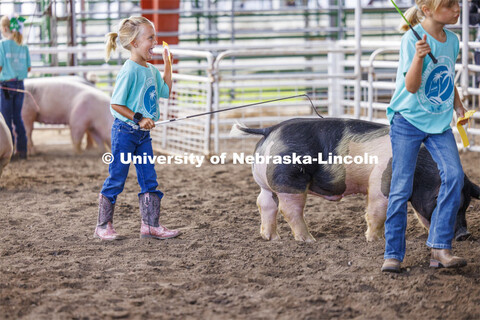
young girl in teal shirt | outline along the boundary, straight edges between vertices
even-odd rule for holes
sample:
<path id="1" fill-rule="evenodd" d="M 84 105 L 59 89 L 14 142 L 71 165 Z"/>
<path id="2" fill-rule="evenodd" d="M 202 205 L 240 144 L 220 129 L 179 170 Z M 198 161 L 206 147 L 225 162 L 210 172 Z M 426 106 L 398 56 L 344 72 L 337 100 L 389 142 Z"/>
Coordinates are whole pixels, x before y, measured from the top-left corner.
<path id="1" fill-rule="evenodd" d="M 113 240 L 119 238 L 113 226 L 113 215 L 117 197 L 123 190 L 128 173 L 130 164 L 121 162 L 122 153 L 125 155 L 129 153 L 133 156 L 153 156 L 152 144 L 149 130 L 155 127 L 155 123 L 159 118 L 158 97 L 168 98 L 172 87 L 171 64 L 166 49 L 163 53 L 165 69 L 163 78 L 155 67 L 147 62 L 152 59 L 153 54 L 152 50 L 157 44 L 154 26 L 149 20 L 143 17 L 132 17 L 123 20 L 120 24 L 118 33 L 111 33 L 107 35 L 107 62 L 112 50 L 116 48 L 116 39 L 119 38 L 120 43 L 123 47 L 131 52 L 131 57 L 125 63 L 117 76 L 114 90 L 111 100 L 111 111 L 115 119 L 112 128 L 112 147 L 113 161 L 109 166 L 109 176 L 104 183 L 99 196 L 99 213 L 94 236 L 103 240 Z M 157 177 L 153 163 L 135 164 L 140 191 L 138 195 L 141 219 L 140 237 L 145 238 L 167 239 L 178 236 L 180 232 L 176 230 L 170 230 L 159 223 L 160 205 L 163 194 L 158 188 Z"/>
<path id="2" fill-rule="evenodd" d="M 16 16 L 9 17 L 3 16 L 0 21 L 0 26 L 2 35 L 5 39 L 0 42 L 0 85 L 3 89 L 0 90 L 0 110 L 12 135 L 13 144 L 15 147 L 15 135 L 13 134 L 12 125 L 15 125 L 16 141 L 16 155 L 23 159 L 27 158 L 27 139 L 23 121 L 21 117 L 21 113 L 24 97 L 24 85 L 23 80 L 28 77 L 28 73 L 31 69 L 31 62 L 28 47 L 22 44 L 23 40 L 22 34 L 24 18 Z"/>
<path id="3" fill-rule="evenodd" d="M 464 117 L 464 109 L 454 84 L 455 63 L 459 52 L 459 40 L 454 33 L 444 28 L 448 24 L 456 24 L 460 14 L 459 0 L 416 0 L 416 6 L 406 11 L 406 16 L 422 40 L 417 39 L 411 30 L 406 32 L 402 39 L 396 89 L 386 113 L 391 124 L 390 135 L 393 155 L 392 162 L 392 175 L 385 227 L 386 244 L 382 272 L 400 272 L 400 266 L 405 254 L 405 234 L 407 219 L 407 202 L 411 195 L 417 156 L 422 142 L 429 151 L 438 167 L 442 183 L 439 191 L 436 207 L 432 213 L 427 244 L 431 249 L 430 267 L 460 267 L 466 265 L 466 260 L 452 255 L 451 250 L 456 215 L 459 207 L 464 178 L 456 144 L 450 125 L 454 108 L 458 117 Z M 438 62 L 434 63 L 427 54 L 431 52 Z M 403 27 L 408 30 L 408 26 Z"/>

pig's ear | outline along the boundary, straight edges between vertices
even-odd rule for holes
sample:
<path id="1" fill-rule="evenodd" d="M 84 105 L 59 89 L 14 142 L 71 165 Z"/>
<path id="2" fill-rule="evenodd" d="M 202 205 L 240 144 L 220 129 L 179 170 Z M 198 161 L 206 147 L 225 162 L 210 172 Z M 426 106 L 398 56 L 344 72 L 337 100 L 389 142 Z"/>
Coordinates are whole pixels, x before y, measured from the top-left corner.
<path id="1" fill-rule="evenodd" d="M 235 137 L 246 136 L 250 134 L 246 132 L 242 130 L 240 129 L 243 128 L 247 129 L 247 127 L 243 124 L 239 123 L 241 122 L 236 121 L 236 122 L 232 127 L 232 128 L 229 134 L 230 137 Z"/>

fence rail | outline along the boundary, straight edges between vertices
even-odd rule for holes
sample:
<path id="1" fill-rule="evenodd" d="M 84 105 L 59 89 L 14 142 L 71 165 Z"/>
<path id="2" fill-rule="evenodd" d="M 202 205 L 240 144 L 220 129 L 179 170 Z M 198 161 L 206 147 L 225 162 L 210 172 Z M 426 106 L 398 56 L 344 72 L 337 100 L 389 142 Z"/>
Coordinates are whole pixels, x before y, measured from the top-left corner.
<path id="1" fill-rule="evenodd" d="M 178 62 L 175 66 L 173 94 L 170 99 L 161 101 L 161 116 L 163 120 L 257 102 L 306 93 L 310 96 L 317 110 L 325 115 L 358 118 L 387 124 L 385 113 L 390 98 L 395 88 L 396 69 L 398 65 L 398 43 L 387 43 L 384 48 L 378 48 L 380 43 L 363 41 L 359 75 L 355 70 L 357 49 L 353 41 L 342 41 L 335 43 L 327 41 L 321 45 L 267 50 L 263 47 L 246 50 L 227 50 L 215 56 L 210 52 L 171 48 Z M 200 117 L 161 126 L 152 132 L 155 149 L 163 152 L 180 154 L 187 153 L 197 153 L 210 154 L 224 152 L 235 146 L 228 134 L 233 123 L 239 121 L 252 126 L 268 126 L 293 117 L 314 117 L 309 101 L 300 98 L 275 103 Z M 120 66 L 105 66 L 33 67 L 32 74 L 63 74 L 89 72 L 104 73 L 116 73 Z M 480 151 L 480 113 L 476 113 L 468 133 L 471 141 L 470 151 Z M 459 86 L 459 92 L 464 95 L 466 108 L 473 109 L 479 100 L 480 89 L 468 85 L 466 90 Z M 466 66 L 456 64 L 458 83 L 463 72 L 472 75 L 470 84 L 474 84 L 474 75 L 480 71 L 480 67 L 470 64 Z M 55 49 L 35 49 L 40 53 L 54 53 Z M 70 52 L 76 51 L 81 52 L 85 48 L 69 48 Z M 359 99 L 356 100 L 355 87 L 359 85 Z M 102 88 L 108 92 L 112 86 L 104 84 Z M 477 43 L 471 43 L 473 48 L 480 47 Z M 155 54 L 162 50 L 157 48 Z"/>

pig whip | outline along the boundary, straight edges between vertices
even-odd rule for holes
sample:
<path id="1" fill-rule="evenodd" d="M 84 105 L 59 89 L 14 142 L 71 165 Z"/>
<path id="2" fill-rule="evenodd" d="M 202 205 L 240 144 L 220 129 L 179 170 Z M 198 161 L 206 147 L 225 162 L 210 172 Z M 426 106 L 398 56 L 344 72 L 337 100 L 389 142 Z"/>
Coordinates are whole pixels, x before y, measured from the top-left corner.
<path id="1" fill-rule="evenodd" d="M 169 123 L 188 119 L 216 113 L 228 111 L 258 105 L 274 102 L 284 100 L 300 97 L 307 97 L 310 103 L 313 110 L 318 116 L 318 117 L 323 118 L 318 112 L 315 107 L 309 96 L 306 94 L 299 94 L 301 95 L 296 95 L 287 97 L 264 101 L 255 103 L 228 108 L 213 111 L 196 114 L 180 118 L 175 118 L 167 120 L 159 121 L 155 122 L 155 125 L 157 125 Z"/>
<path id="2" fill-rule="evenodd" d="M 2 91 L 3 89 L 6 94 L 7 97 L 8 93 L 6 92 L 11 91 L 20 92 L 26 94 L 28 94 L 32 99 L 35 105 L 35 107 L 38 113 L 40 110 L 40 108 L 37 103 L 35 99 L 31 93 L 29 91 L 25 90 L 12 88 L 1 86 L 0 87 L 0 88 Z"/>

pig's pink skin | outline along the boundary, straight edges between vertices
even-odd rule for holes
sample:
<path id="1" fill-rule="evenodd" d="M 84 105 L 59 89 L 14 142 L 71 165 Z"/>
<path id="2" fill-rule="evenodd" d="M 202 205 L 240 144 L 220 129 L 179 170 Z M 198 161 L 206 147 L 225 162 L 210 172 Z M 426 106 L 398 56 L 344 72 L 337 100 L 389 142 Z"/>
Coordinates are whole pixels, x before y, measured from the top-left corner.
<path id="1" fill-rule="evenodd" d="M 354 156 L 361 156 L 365 154 L 378 157 L 378 164 L 327 165 L 321 167 L 324 171 L 322 175 L 316 177 L 330 182 L 332 186 L 342 186 L 336 194 L 321 193 L 313 191 L 311 187 L 313 183 L 318 182 L 313 180 L 306 185 L 296 186 L 293 182 L 296 176 L 304 175 L 304 171 L 298 171 L 294 165 L 279 168 L 265 162 L 255 163 L 252 169 L 254 179 L 261 189 L 257 202 L 261 217 L 260 235 L 267 240 L 275 240 L 280 239 L 277 229 L 277 212 L 282 213 L 290 226 L 296 241 L 314 242 L 315 238 L 310 233 L 304 220 L 304 208 L 308 194 L 322 197 L 331 201 L 339 201 L 345 196 L 352 194 L 367 194 L 368 201 L 365 217 L 367 223 L 366 240 L 371 241 L 381 239 L 383 234 L 383 227 L 388 200 L 382 191 L 382 182 L 392 153 L 387 127 L 378 126 L 373 132 L 371 128 L 362 135 L 360 132 L 355 135 L 366 138 L 366 142 L 351 134 L 335 135 L 331 134 L 324 139 L 338 154 Z M 257 145 L 256 152 L 266 158 L 280 154 L 296 152 L 300 153 L 311 147 L 310 142 L 314 141 L 311 132 L 306 131 L 306 135 L 297 139 L 288 134 L 281 135 L 283 123 L 278 125 Z M 256 134 L 268 129 L 259 129 L 255 130 L 244 128 L 244 132 Z M 300 132 L 307 122 L 295 128 L 294 132 Z M 290 177 L 287 179 L 275 180 L 275 177 Z M 338 123 L 330 119 L 334 126 L 340 124 L 342 120 Z M 290 123 L 303 121 L 292 119 Z"/>
<path id="2" fill-rule="evenodd" d="M 9 163 L 13 153 L 13 146 L 11 134 L 1 113 L 0 114 L 0 177 L 1 177 L 4 167 Z"/>
<path id="3" fill-rule="evenodd" d="M 291 227 L 296 240 L 309 242 L 314 241 L 306 226 L 303 214 L 307 194 L 319 196 L 332 201 L 338 201 L 348 194 L 367 194 L 366 214 L 367 230 L 365 234 L 367 241 L 382 239 L 390 189 L 392 153 L 388 126 L 361 120 L 332 118 L 312 119 L 291 119 L 268 128 L 258 129 L 248 128 L 239 124 L 233 125 L 231 136 L 260 135 L 264 137 L 257 143 L 255 154 L 266 159 L 287 155 L 312 156 L 322 160 L 314 163 L 270 162 L 258 160 L 252 167 L 253 177 L 262 190 L 256 201 L 261 215 L 260 233 L 265 240 L 279 240 L 276 218 L 278 211 L 282 213 Z M 441 184 L 441 180 L 437 166 L 426 148 L 421 147 L 417 159 L 412 194 L 409 200 L 420 223 L 428 230 L 432 214 L 436 206 L 436 200 Z M 465 175 L 460 207 L 457 212 L 455 227 L 455 240 L 465 240 L 469 235 L 465 214 L 472 198 L 480 200 L 480 188 Z M 324 162 L 327 154 L 362 158 L 367 163 L 330 163 Z M 378 160 L 374 161 L 363 158 L 368 154 Z"/>
<path id="4" fill-rule="evenodd" d="M 113 123 L 113 117 L 110 112 L 110 97 L 101 91 L 74 78 L 64 77 L 29 79 L 25 80 L 25 89 L 32 94 L 38 106 L 37 107 L 29 94 L 25 94 L 22 116 L 27 134 L 29 155 L 34 153 L 32 138 L 33 125 L 35 121 L 46 124 L 66 124 L 70 126 L 72 142 L 77 153 L 81 153 L 81 143 L 83 136 L 87 133 L 87 147 L 91 146 L 93 140 L 102 151 L 111 146 L 111 127 Z"/>

